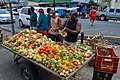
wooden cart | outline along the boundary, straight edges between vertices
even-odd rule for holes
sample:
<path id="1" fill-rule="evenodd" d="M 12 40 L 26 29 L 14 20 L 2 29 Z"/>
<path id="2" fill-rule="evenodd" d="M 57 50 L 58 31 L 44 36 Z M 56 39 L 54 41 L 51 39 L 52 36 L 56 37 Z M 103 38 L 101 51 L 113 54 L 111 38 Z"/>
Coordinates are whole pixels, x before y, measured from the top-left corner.
<path id="1" fill-rule="evenodd" d="M 78 71 L 80 71 L 84 66 L 88 64 L 95 55 L 96 54 L 93 54 L 81 65 L 73 72 L 71 73 L 70 74 L 68 77 L 64 77 L 59 74 L 56 72 L 50 69 L 44 65 L 36 62 L 36 61 L 31 60 L 33 59 L 29 59 L 25 56 L 24 56 L 17 52 L 12 50 L 12 49 L 2 44 L 1 45 L 1 46 L 13 53 L 18 57 L 15 57 L 14 61 L 15 61 L 19 62 L 17 61 L 21 58 L 23 58 L 27 61 L 33 64 L 38 67 L 40 67 L 53 74 L 60 78 L 60 80 L 71 80 L 71 76 L 73 78 Z M 37 79 L 32 79 L 35 80 Z M 29 67 L 28 65 L 27 67 Z M 31 78 L 30 80 L 32 80 Z M 32 66 L 32 68 L 33 68 L 33 67 Z M 75 79 L 73 79 L 73 80 L 74 80 Z"/>

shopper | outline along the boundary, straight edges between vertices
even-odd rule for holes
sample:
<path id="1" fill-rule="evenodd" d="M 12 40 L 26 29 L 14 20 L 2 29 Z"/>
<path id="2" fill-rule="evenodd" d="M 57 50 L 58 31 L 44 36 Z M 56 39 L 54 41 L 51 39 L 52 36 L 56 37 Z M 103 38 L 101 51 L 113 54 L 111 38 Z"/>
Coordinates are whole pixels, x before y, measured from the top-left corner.
<path id="1" fill-rule="evenodd" d="M 94 7 L 93 7 L 91 11 L 90 12 L 90 19 L 91 25 L 92 27 L 96 18 L 96 11 Z"/>
<path id="2" fill-rule="evenodd" d="M 50 23 L 49 29 L 50 37 L 52 40 L 58 42 L 62 42 L 62 37 L 60 33 L 59 34 L 59 29 L 61 26 L 61 18 L 57 16 L 56 15 L 55 11 L 52 11 Z"/>
<path id="3" fill-rule="evenodd" d="M 48 20 L 47 15 L 44 14 L 44 11 L 41 7 L 38 11 L 40 15 L 39 15 L 36 27 L 35 26 L 34 30 L 38 31 L 42 30 L 40 31 L 47 31 L 48 29 Z"/>
<path id="4" fill-rule="evenodd" d="M 36 27 L 37 23 L 37 15 L 34 11 L 34 8 L 32 6 L 30 9 L 30 18 L 25 18 L 28 20 L 30 20 L 30 27 Z"/>
<path id="5" fill-rule="evenodd" d="M 69 46 L 71 46 L 75 48 L 76 48 L 76 44 L 78 36 L 79 32 L 80 34 L 81 28 L 82 27 L 80 22 L 77 18 L 77 10 L 74 10 L 74 9 L 70 11 L 70 18 L 66 20 L 64 24 L 63 23 L 63 27 L 67 33 L 67 37 L 66 35 L 64 42 L 63 40 L 63 43 Z"/>
<path id="6" fill-rule="evenodd" d="M 50 26 L 50 21 L 51 17 L 50 14 L 51 12 L 51 8 L 47 8 L 47 12 L 48 22 L 48 26 Z"/>

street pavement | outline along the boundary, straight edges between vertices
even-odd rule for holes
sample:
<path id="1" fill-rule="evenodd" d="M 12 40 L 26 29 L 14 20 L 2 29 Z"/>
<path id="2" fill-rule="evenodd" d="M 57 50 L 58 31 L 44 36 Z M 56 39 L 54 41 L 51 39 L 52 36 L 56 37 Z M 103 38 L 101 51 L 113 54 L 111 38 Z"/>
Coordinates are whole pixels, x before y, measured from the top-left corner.
<path id="1" fill-rule="evenodd" d="M 0 65 L 0 80 L 22 80 L 20 73 L 20 68 L 21 70 L 20 64 L 16 64 L 13 60 L 13 55 L 14 57 L 13 53 L 12 53 L 9 51 L 5 49 L 0 46 L 0 62 L 1 60 Z M 95 22 L 94 26 L 90 26 L 90 24 L 89 19 L 80 19 L 82 26 L 82 30 L 85 34 L 86 35 L 92 35 L 98 32 L 102 32 L 105 36 L 112 36 L 116 37 L 115 36 L 119 37 L 120 35 L 119 31 L 120 29 L 120 25 L 119 27 L 120 23 L 119 22 L 115 22 L 97 21 Z M 92 80 L 93 72 L 93 67 L 89 66 L 84 67 L 80 72 L 79 70 L 79 78 L 81 78 L 81 80 Z M 9 24 L 3 24 L 1 25 L 0 25 L 3 29 L 4 28 L 5 31 L 3 31 L 4 35 L 4 36 L 8 37 L 6 36 L 13 35 L 9 32 L 11 29 L 11 25 Z M 117 72 L 113 77 L 112 80 L 120 80 L 120 61 L 119 64 Z M 15 22 L 15 27 L 17 31 L 21 31 L 19 30 L 24 29 L 26 28 L 20 28 L 18 24 L 16 23 Z M 116 48 L 115 49 L 116 53 L 120 58 L 120 47 Z M 45 76 L 47 76 L 46 74 Z"/>
<path id="2" fill-rule="evenodd" d="M 80 21 L 82 25 L 82 30 L 80 31 L 85 33 L 85 35 L 91 35 L 95 34 L 99 32 L 101 32 L 106 36 L 115 36 L 119 37 L 120 35 L 119 31 L 120 29 L 120 22 L 118 21 L 95 21 L 94 25 L 92 26 L 90 26 L 90 22 L 89 19 L 82 19 L 78 18 Z M 18 16 L 14 16 L 16 17 L 16 23 L 14 25 L 16 33 L 23 29 L 28 28 L 30 27 L 20 27 L 19 24 L 18 19 L 20 18 Z M 12 32 L 11 24 L 0 24 L 1 27 L 5 30 L 10 32 L 11 30 Z M 63 22 L 67 19 L 64 18 L 62 18 L 62 22 Z"/>

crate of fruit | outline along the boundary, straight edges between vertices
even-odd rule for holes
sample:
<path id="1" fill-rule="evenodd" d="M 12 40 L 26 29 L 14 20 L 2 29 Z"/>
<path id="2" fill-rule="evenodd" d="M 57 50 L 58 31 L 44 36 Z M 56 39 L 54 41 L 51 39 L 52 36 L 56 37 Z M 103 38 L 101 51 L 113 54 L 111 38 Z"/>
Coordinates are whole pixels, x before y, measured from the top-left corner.
<path id="1" fill-rule="evenodd" d="M 96 53 L 95 66 L 95 70 L 99 72 L 109 73 L 113 74 L 117 72 L 117 70 L 119 59 L 117 55 L 116 57 L 116 55 L 113 48 L 108 48 L 100 47 L 96 47 Z"/>

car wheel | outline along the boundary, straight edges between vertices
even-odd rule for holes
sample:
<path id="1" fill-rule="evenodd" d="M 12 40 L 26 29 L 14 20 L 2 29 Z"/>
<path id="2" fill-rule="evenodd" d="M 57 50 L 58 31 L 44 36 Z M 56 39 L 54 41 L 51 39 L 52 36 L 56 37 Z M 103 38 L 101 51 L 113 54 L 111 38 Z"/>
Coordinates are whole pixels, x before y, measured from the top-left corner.
<path id="1" fill-rule="evenodd" d="M 100 20 L 103 21 L 107 18 L 103 15 L 101 17 L 100 15 Z"/>
<path id="2" fill-rule="evenodd" d="M 28 63 L 27 61 L 23 63 L 21 67 L 22 67 L 21 70 L 21 72 L 22 80 L 38 80 L 37 76 L 38 78 L 37 74 L 38 76 L 37 70 L 34 65 L 29 62 Z"/>
<path id="3" fill-rule="evenodd" d="M 19 21 L 19 25 L 20 27 L 24 27 L 24 25 L 22 21 L 20 19 Z"/>

